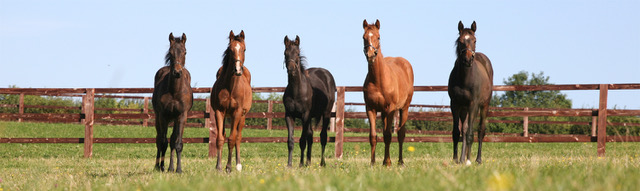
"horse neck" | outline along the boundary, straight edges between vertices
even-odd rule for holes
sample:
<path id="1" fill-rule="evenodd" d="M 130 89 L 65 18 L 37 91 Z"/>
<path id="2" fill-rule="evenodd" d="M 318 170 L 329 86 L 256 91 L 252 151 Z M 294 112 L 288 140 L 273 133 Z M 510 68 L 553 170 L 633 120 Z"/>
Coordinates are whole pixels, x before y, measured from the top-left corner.
<path id="1" fill-rule="evenodd" d="M 378 82 L 384 79 L 383 75 L 387 72 L 385 67 L 384 64 L 384 57 L 380 51 L 379 49 L 379 53 L 376 56 L 375 61 L 371 63 L 368 63 L 368 71 L 370 75 L 370 79 L 375 82 Z"/>
<path id="2" fill-rule="evenodd" d="M 307 90 L 311 88 L 301 88 L 304 86 L 310 87 L 310 84 L 306 75 L 305 72 L 299 69 L 294 71 L 292 71 L 296 74 L 288 73 L 288 84 L 293 87 L 292 88 L 294 92 L 292 93 L 296 94 L 300 93 L 303 90 Z"/>

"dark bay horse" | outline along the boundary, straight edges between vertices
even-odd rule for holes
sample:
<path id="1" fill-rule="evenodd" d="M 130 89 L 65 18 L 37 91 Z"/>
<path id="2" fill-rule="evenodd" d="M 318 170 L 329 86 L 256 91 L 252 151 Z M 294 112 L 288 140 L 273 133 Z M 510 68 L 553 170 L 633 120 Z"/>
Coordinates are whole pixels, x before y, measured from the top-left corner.
<path id="1" fill-rule="evenodd" d="M 451 100 L 451 110 L 453 117 L 453 129 L 452 133 L 453 143 L 453 159 L 459 163 L 463 163 L 470 164 L 470 150 L 474 140 L 473 126 L 477 117 L 479 117 L 478 142 L 479 143 L 476 163 L 482 163 L 481 153 L 482 147 L 482 141 L 485 135 L 486 123 L 486 118 L 492 93 L 493 81 L 493 71 L 491 63 L 486 55 L 476 51 L 476 39 L 475 35 L 476 27 L 476 21 L 472 23 L 471 28 L 465 28 L 461 21 L 458 24 L 459 37 L 456 40 L 456 50 L 457 58 L 453 69 L 451 72 L 448 84 L 448 93 Z M 461 131 L 463 144 L 460 158 L 458 160 L 457 151 Z"/>
<path id="2" fill-rule="evenodd" d="M 288 84 L 284 92 L 283 101 L 285 108 L 285 119 L 288 131 L 288 166 L 292 166 L 292 152 L 294 145 L 293 134 L 295 118 L 301 118 L 303 125 L 303 130 L 299 142 L 301 151 L 300 166 L 305 166 L 304 160 L 304 152 L 307 147 L 307 158 L 306 165 L 310 165 L 313 139 L 313 129 L 311 125 L 312 118 L 316 118 L 316 125 L 322 120 L 321 140 L 322 150 L 321 166 L 325 166 L 324 152 L 327 141 L 327 131 L 331 116 L 331 112 L 335 99 L 336 85 L 333 77 L 331 73 L 325 69 L 321 68 L 313 68 L 305 69 L 305 59 L 301 55 L 299 46 L 300 42 L 298 35 L 293 42 L 286 35 L 284 40 L 285 48 L 285 58 L 284 62 L 286 66 L 288 75 Z"/>
<path id="3" fill-rule="evenodd" d="M 164 171 L 164 157 L 166 152 L 168 141 L 166 137 L 169 123 L 173 120 L 174 126 L 170 141 L 170 145 L 171 151 L 168 171 L 173 171 L 173 156 L 175 151 L 177 160 L 175 172 L 179 173 L 182 172 L 181 163 L 181 155 L 183 148 L 182 137 L 187 118 L 187 112 L 191 109 L 193 101 L 192 89 L 190 85 L 190 73 L 185 67 L 185 60 L 186 50 L 185 46 L 186 36 L 183 32 L 182 37 L 175 38 L 172 33 L 169 35 L 170 47 L 165 57 L 165 62 L 167 66 L 160 68 L 155 75 L 154 90 L 152 97 L 153 108 L 156 116 L 155 120 L 157 135 L 156 139 L 157 153 L 155 168 L 157 170 Z"/>
<path id="4" fill-rule="evenodd" d="M 370 142 L 372 150 L 371 153 L 371 164 L 375 164 L 375 149 L 377 141 L 376 130 L 376 118 L 377 112 L 381 112 L 382 121 L 384 124 L 383 132 L 385 145 L 385 155 L 383 165 L 390 166 L 391 164 L 389 150 L 391 139 L 392 129 L 394 128 L 393 121 L 396 112 L 400 112 L 400 129 L 398 130 L 399 154 L 399 165 L 403 165 L 403 144 L 406 130 L 405 125 L 408 118 L 408 111 L 410 103 L 412 99 L 414 88 L 414 77 L 411 64 L 405 59 L 401 57 L 383 57 L 381 52 L 379 31 L 380 27 L 380 23 L 377 19 L 375 24 L 369 25 L 365 19 L 363 23 L 364 33 L 363 37 L 364 43 L 364 53 L 368 62 L 368 72 L 364 84 L 364 97 L 367 115 L 370 123 Z"/>
<path id="5" fill-rule="evenodd" d="M 229 44 L 223 55 L 222 65 L 217 73 L 217 78 L 213 86 L 211 93 L 211 104 L 216 122 L 217 132 L 217 160 L 216 169 L 221 170 L 221 165 L 222 147 L 225 141 L 224 128 L 224 119 L 228 116 L 231 120 L 231 133 L 228 139 L 228 147 L 229 151 L 226 169 L 227 173 L 231 171 L 231 164 L 233 151 L 234 147 L 236 151 L 236 170 L 242 171 L 240 152 L 240 145 L 242 137 L 242 130 L 245 125 L 245 118 L 248 111 L 250 110 L 252 102 L 251 75 L 248 69 L 244 66 L 245 58 L 245 35 L 243 31 L 238 35 L 234 35 L 232 30 L 229 35 Z"/>

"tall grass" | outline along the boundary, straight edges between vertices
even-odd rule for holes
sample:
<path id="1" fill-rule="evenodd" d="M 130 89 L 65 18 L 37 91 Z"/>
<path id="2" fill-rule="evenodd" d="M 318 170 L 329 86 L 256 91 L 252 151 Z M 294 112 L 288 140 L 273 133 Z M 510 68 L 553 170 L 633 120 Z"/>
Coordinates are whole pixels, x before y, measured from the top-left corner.
<path id="1" fill-rule="evenodd" d="M 312 166 L 286 168 L 287 143 L 244 143 L 241 150 L 244 169 L 240 172 L 225 173 L 215 170 L 215 160 L 207 159 L 207 144 L 184 144 L 183 174 L 153 172 L 155 144 L 94 144 L 94 157 L 87 159 L 82 157 L 83 144 L 0 144 L 0 190 L 230 190 L 637 190 L 640 182 L 640 143 L 607 143 L 607 158 L 596 158 L 596 143 L 484 143 L 484 164 L 468 166 L 453 164 L 451 158 L 451 143 L 405 143 L 405 167 L 396 166 L 398 149 L 397 144 L 392 144 L 391 155 L 394 166 L 385 168 L 380 164 L 384 152 L 382 143 L 377 146 L 377 165 L 369 166 L 370 148 L 369 143 L 345 143 L 343 159 L 334 158 L 333 144 L 329 144 L 326 152 L 328 167 L 319 167 L 320 144 L 313 144 Z M 83 137 L 82 127 L 66 124 L 51 124 L 0 122 L 0 137 Z M 155 129 L 133 126 L 96 126 L 95 137 L 155 137 Z M 245 129 L 244 136 L 286 136 L 286 132 Z M 187 137 L 207 137 L 206 129 L 188 127 L 185 131 Z M 294 164 L 298 163 L 300 150 L 296 144 L 294 154 Z M 223 164 L 226 163 L 227 148 L 223 152 Z M 415 151 L 409 152 L 408 147 L 413 147 Z"/>

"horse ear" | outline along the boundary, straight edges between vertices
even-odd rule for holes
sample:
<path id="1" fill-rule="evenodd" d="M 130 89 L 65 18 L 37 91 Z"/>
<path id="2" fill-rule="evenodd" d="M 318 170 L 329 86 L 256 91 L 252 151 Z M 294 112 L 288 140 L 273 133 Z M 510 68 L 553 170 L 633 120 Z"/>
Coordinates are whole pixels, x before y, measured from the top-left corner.
<path id="1" fill-rule="evenodd" d="M 290 41 L 288 37 L 289 36 L 285 36 L 284 41 L 285 46 L 286 46 L 290 45 L 288 44 Z"/>
<path id="2" fill-rule="evenodd" d="M 377 18 L 375 25 L 377 28 L 378 29 L 380 29 L 380 22 Z"/>
<path id="3" fill-rule="evenodd" d="M 172 33 L 170 33 L 169 38 L 170 43 L 173 43 L 174 39 L 174 37 Z"/>
<path id="4" fill-rule="evenodd" d="M 295 43 L 298 47 L 300 43 L 300 39 L 298 35 L 296 35 Z"/>
<path id="5" fill-rule="evenodd" d="M 233 30 L 231 30 L 229 36 L 229 40 L 231 40 L 235 37 L 235 33 L 234 35 Z"/>
<path id="6" fill-rule="evenodd" d="M 365 20 L 367 19 L 364 19 L 363 23 L 363 27 L 365 30 L 368 25 L 367 21 Z"/>
<path id="7" fill-rule="evenodd" d="M 476 30 L 476 23 L 474 20 L 471 26 L 471 29 L 474 33 Z"/>
<path id="8" fill-rule="evenodd" d="M 181 37 L 182 41 L 182 43 L 185 43 L 187 39 L 186 35 L 185 34 L 184 32 L 182 35 L 182 39 Z"/>
<path id="9" fill-rule="evenodd" d="M 243 30 L 240 31 L 242 32 L 238 35 L 243 39 L 245 39 L 245 35 Z"/>
<path id="10" fill-rule="evenodd" d="M 462 22 L 460 21 L 459 20 L 458 27 L 458 31 L 461 32 L 464 28 L 464 26 Z"/>

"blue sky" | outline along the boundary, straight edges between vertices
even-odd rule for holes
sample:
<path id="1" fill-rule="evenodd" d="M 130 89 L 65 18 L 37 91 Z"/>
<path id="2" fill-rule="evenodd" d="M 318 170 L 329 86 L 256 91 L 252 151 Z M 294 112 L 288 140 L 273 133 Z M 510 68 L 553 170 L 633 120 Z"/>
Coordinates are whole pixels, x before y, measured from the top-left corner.
<path id="1" fill-rule="evenodd" d="M 556 84 L 612 83 L 640 83 L 640 26 L 637 22 L 640 17 L 640 1 L 388 1 L 212 1 L 190 2 L 158 1 L 12 1 L 0 0 L 0 54 L 2 70 L 0 77 L 0 87 L 16 86 L 38 88 L 134 87 L 153 87 L 153 75 L 163 64 L 163 59 L 169 45 L 168 34 L 187 34 L 187 55 L 186 66 L 192 74 L 192 87 L 211 87 L 215 79 L 215 73 L 220 65 L 222 52 L 226 48 L 229 30 L 245 30 L 247 47 L 245 65 L 251 70 L 253 87 L 286 86 L 286 72 L 283 68 L 284 35 L 300 35 L 302 51 L 311 67 L 323 67 L 332 72 L 338 86 L 361 86 L 367 73 L 367 63 L 362 51 L 362 20 L 381 21 L 381 51 L 386 56 L 402 56 L 412 63 L 415 76 L 415 85 L 446 85 L 455 58 L 453 42 L 457 36 L 457 24 L 461 19 L 467 27 L 475 20 L 477 24 L 477 51 L 487 54 L 494 66 L 494 85 L 504 84 L 503 80 L 520 71 L 543 72 Z M 640 109 L 638 89 L 609 92 L 609 107 Z M 563 91 L 573 102 L 573 107 L 597 107 L 598 91 Z M 449 99 L 446 93 L 416 92 L 413 104 L 449 104 Z M 363 102 L 361 93 L 348 93 L 346 102 Z"/>

